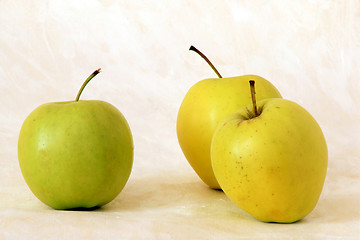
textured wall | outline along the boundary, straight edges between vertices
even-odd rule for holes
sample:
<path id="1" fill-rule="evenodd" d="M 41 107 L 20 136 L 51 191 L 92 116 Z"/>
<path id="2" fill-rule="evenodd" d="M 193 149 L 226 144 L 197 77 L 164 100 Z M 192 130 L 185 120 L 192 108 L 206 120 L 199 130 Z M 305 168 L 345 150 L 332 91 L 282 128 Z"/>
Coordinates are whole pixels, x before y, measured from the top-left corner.
<path id="1" fill-rule="evenodd" d="M 187 185 L 191 191 L 201 191 L 213 201 L 207 210 L 217 212 L 216 201 L 226 210 L 224 196 L 213 195 L 201 183 L 184 158 L 178 145 L 175 129 L 177 111 L 184 96 L 189 88 L 198 81 L 215 75 L 202 59 L 188 49 L 192 43 L 205 53 L 219 69 L 223 76 L 233 76 L 251 73 L 265 77 L 277 87 L 284 97 L 302 105 L 316 118 L 323 130 L 328 142 L 329 152 L 329 170 L 324 190 L 317 209 L 312 216 L 318 225 L 314 227 L 310 222 L 306 229 L 313 232 L 319 229 L 324 233 L 335 236 L 345 235 L 349 237 L 359 235 L 359 199 L 360 115 L 357 106 L 360 102 L 360 2 L 356 0 L 340 1 L 331 0 L 283 1 L 204 1 L 136 1 L 91 0 L 87 1 L 5 1 L 0 3 L 0 210 L 6 212 L 0 220 L 6 222 L 7 235 L 15 234 L 16 224 L 8 222 L 23 217 L 22 225 L 32 229 L 23 210 L 34 212 L 38 208 L 43 210 L 42 220 L 46 223 L 46 215 L 52 213 L 34 198 L 23 180 L 18 166 L 16 149 L 18 133 L 24 118 L 40 104 L 52 101 L 72 100 L 86 77 L 94 70 L 101 67 L 103 71 L 85 89 L 81 99 L 99 99 L 107 101 L 118 107 L 128 120 L 134 136 L 135 156 L 133 172 L 128 184 L 118 201 L 109 206 L 113 207 L 140 205 L 150 213 L 133 214 L 133 221 L 141 221 L 149 236 L 175 237 L 165 231 L 187 218 L 175 218 L 174 224 L 151 226 L 151 221 L 158 217 L 172 219 L 170 212 L 153 210 L 158 207 L 183 210 L 195 200 L 195 207 L 205 206 L 206 198 L 188 196 Z M 61 221 L 64 226 L 71 223 L 71 218 L 64 215 Z M 223 223 L 228 226 L 235 223 L 233 218 L 230 223 L 224 218 Z M 126 199 L 145 199 L 137 204 Z M 221 231 L 220 221 L 212 227 Z M 261 230 L 263 226 L 253 222 L 255 228 Z M 335 221 L 336 227 L 328 227 L 330 221 Z M 195 221 L 204 227 L 208 222 Z M 153 231 L 165 234 L 153 235 Z M 166 203 L 175 202 L 174 206 Z M 150 223 L 145 223 L 148 216 Z M 351 229 L 344 230 L 345 225 Z M 295 228 L 290 231 L 301 231 Z"/>

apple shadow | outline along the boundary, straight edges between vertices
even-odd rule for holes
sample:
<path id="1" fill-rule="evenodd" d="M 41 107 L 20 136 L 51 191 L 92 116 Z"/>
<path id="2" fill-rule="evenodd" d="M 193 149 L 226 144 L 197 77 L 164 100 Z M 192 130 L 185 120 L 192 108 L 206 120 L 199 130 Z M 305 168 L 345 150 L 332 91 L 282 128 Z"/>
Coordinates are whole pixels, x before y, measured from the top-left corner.
<path id="1" fill-rule="evenodd" d="M 221 190 L 215 190 L 210 188 L 195 176 L 190 175 L 174 175 L 167 177 L 158 175 L 139 178 L 134 177 L 128 183 L 120 194 L 111 202 L 96 210 L 96 211 L 126 214 L 131 214 L 135 213 L 140 214 L 157 214 L 158 211 L 186 216 L 196 215 L 207 216 L 219 216 L 223 215 L 240 216 L 244 213 L 231 202 Z"/>
<path id="2" fill-rule="evenodd" d="M 232 203 L 226 196 L 221 189 L 211 189 L 195 176 L 188 174 L 175 174 L 170 177 L 156 175 L 144 177 L 135 177 L 131 178 L 121 193 L 111 202 L 101 207 L 83 208 L 76 208 L 64 210 L 68 212 L 74 211 L 79 212 L 112 212 L 123 213 L 147 211 L 155 211 L 159 209 L 172 212 L 180 212 L 180 214 L 189 215 L 196 214 L 218 216 L 230 216 L 235 218 L 246 219 L 250 221 L 258 221 Z M 322 197 L 313 211 L 303 219 L 290 223 L 266 222 L 271 225 L 304 224 L 308 224 L 316 222 L 328 222 L 341 223 L 345 222 L 358 221 L 358 213 L 356 210 L 359 205 L 355 193 L 350 193 L 343 195 L 328 194 Z"/>
<path id="3" fill-rule="evenodd" d="M 345 223 L 354 222 L 354 223 L 359 221 L 360 212 L 360 208 L 359 199 L 354 192 L 342 195 L 330 195 L 323 198 L 319 202 L 314 211 L 316 215 L 315 214 L 314 218 L 322 219 L 321 221 L 329 223 Z"/>
<path id="4" fill-rule="evenodd" d="M 111 202 L 98 209 L 94 210 L 98 212 L 111 213 L 120 216 L 138 217 L 146 215 L 158 216 L 160 214 L 189 218 L 194 216 L 212 219 L 216 218 L 241 220 L 250 221 L 254 221 L 250 215 L 239 208 L 226 196 L 222 190 L 216 190 L 210 188 L 194 175 L 188 174 L 168 175 L 169 177 L 158 175 L 138 178 L 134 177 L 128 183 L 120 194 Z"/>
<path id="5" fill-rule="evenodd" d="M 70 211 L 79 212 L 88 212 L 95 211 L 101 209 L 101 206 L 96 206 L 88 208 L 82 207 L 81 207 L 66 209 L 64 211 L 72 212 Z"/>
<path id="6" fill-rule="evenodd" d="M 181 206 L 192 203 L 201 202 L 205 199 L 214 199 L 224 197 L 222 191 L 216 191 L 211 189 L 199 180 L 198 182 L 192 178 L 186 180 L 186 177 L 182 177 L 170 179 L 164 179 L 164 177 L 156 176 L 152 176 L 148 177 L 134 179 L 125 186 L 124 190 L 119 195 L 119 196 L 110 203 L 102 207 L 102 210 L 120 211 L 129 210 L 133 210 L 150 209 L 177 206 Z"/>

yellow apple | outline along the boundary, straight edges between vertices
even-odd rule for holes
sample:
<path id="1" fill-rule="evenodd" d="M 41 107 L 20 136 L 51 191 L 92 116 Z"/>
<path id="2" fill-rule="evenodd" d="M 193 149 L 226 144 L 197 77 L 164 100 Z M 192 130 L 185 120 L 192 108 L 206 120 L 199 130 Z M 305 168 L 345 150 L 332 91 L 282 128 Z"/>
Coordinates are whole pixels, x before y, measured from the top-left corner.
<path id="1" fill-rule="evenodd" d="M 211 164 L 210 155 L 210 147 L 213 134 L 219 122 L 225 117 L 231 113 L 251 103 L 251 98 L 249 94 L 249 88 L 248 83 L 250 79 L 255 80 L 258 86 L 257 91 L 258 99 L 282 97 L 279 92 L 270 82 L 259 76 L 253 75 L 245 75 L 243 76 L 224 78 L 213 78 L 202 80 L 191 87 L 184 98 L 179 110 L 177 118 L 177 135 L 180 146 L 186 158 L 199 177 L 210 187 L 218 190 L 220 187 L 214 175 Z M 207 59 L 205 59 L 216 72 L 219 77 L 221 76 Z M 191 50 L 199 51 L 191 46 Z"/>
<path id="2" fill-rule="evenodd" d="M 317 203 L 323 187 L 327 169 L 328 154 L 326 142 L 321 129 L 313 117 L 303 108 L 294 102 L 283 99 L 268 99 L 257 102 L 258 108 L 245 107 L 224 119 L 219 125 L 213 137 L 211 148 L 211 154 L 212 166 L 216 177 L 222 189 L 229 198 L 242 209 L 261 221 L 288 223 L 297 221 L 303 218 L 312 211 Z M 257 109 L 257 113 L 252 109 Z"/>

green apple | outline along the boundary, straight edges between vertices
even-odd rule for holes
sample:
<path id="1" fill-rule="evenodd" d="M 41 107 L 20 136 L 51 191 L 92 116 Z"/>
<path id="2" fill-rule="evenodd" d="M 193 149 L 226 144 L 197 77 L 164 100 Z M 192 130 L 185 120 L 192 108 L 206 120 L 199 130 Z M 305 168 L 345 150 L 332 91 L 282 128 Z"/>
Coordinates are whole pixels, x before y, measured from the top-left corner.
<path id="1" fill-rule="evenodd" d="M 101 69 L 94 72 L 84 83 L 75 101 L 47 103 L 36 108 L 25 120 L 21 128 L 18 141 L 18 157 L 20 166 L 24 179 L 35 196 L 44 203 L 53 208 L 58 209 L 89 208 L 101 206 L 111 201 L 118 195 L 125 185 L 130 175 L 133 162 L 133 139 L 128 123 L 120 111 L 109 103 L 98 100 L 79 100 L 80 95 L 85 86 Z"/>
<path id="2" fill-rule="evenodd" d="M 321 129 L 313 117 L 301 106 L 289 100 L 275 98 L 262 100 L 257 102 L 254 100 L 253 108 L 245 107 L 225 118 L 218 126 L 212 140 L 211 151 L 212 166 L 216 177 L 222 189 L 229 198 L 242 209 L 261 221 L 270 222 L 290 223 L 300 220 L 312 211 L 317 203 L 323 187 L 327 169 L 328 154 L 326 142 Z"/>
<path id="3" fill-rule="evenodd" d="M 177 135 L 180 146 L 186 158 L 199 177 L 210 187 L 216 189 L 220 188 L 212 169 L 210 157 L 210 149 L 211 141 L 217 125 L 222 119 L 231 113 L 251 103 L 251 98 L 248 93 L 248 82 L 251 78 L 256 80 L 258 87 L 257 91 L 259 100 L 260 99 L 281 97 L 279 91 L 268 81 L 261 77 L 254 75 L 247 75 L 235 77 L 223 78 L 207 58 L 197 49 L 191 46 L 190 50 L 194 50 L 202 56 L 216 72 L 219 78 L 213 78 L 202 80 L 191 87 L 184 98 L 179 110 L 177 118 Z"/>

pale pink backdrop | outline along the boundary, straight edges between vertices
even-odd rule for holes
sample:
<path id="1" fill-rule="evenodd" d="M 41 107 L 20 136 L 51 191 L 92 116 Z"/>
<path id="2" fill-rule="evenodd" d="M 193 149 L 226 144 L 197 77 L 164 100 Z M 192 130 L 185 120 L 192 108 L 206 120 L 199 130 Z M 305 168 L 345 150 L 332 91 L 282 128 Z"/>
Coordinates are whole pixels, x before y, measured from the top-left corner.
<path id="1" fill-rule="evenodd" d="M 256 1 L 190 1 L 117 1 L 111 0 L 67 1 L 8 1 L 0 1 L 0 239 L 234 239 L 238 238 L 281 239 L 360 239 L 360 213 L 360 179 L 359 175 L 360 147 L 360 116 L 358 106 L 360 102 L 360 2 L 356 0 Z M 181 102 L 188 89 L 199 80 L 216 76 L 200 57 L 187 50 L 192 43 L 211 59 L 223 76 L 233 76 L 251 73 L 262 76 L 272 82 L 286 98 L 301 104 L 317 119 L 325 134 L 329 150 L 329 168 L 323 192 L 315 210 L 302 221 L 290 225 L 264 224 L 254 219 L 232 204 L 222 192 L 210 190 L 202 183 L 186 161 L 178 145 L 175 128 L 177 112 Z M 113 202 L 94 212 L 77 212 L 55 211 L 42 204 L 30 191 L 22 177 L 17 159 L 17 138 L 22 122 L 33 109 L 44 102 L 72 100 L 86 77 L 100 66 L 103 71 L 85 89 L 81 99 L 100 99 L 112 103 L 126 116 L 133 134 L 135 147 L 135 156 L 132 174 L 124 190 Z"/>

